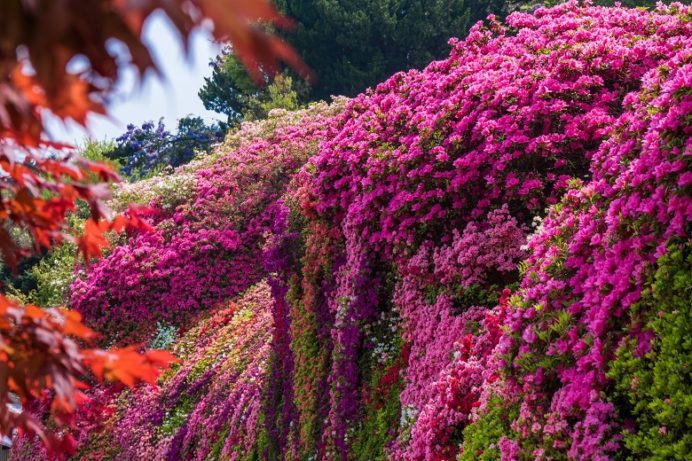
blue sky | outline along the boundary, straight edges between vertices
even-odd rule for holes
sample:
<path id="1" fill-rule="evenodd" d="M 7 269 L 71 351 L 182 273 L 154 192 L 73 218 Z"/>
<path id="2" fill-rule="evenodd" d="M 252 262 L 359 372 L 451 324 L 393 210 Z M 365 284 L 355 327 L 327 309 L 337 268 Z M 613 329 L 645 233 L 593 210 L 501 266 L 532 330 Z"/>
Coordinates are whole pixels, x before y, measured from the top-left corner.
<path id="1" fill-rule="evenodd" d="M 190 38 L 191 55 L 186 58 L 180 37 L 162 13 L 154 13 L 145 24 L 143 39 L 152 53 L 155 61 L 165 77 L 161 79 L 151 71 L 139 85 L 135 83 L 136 71 L 131 67 L 124 71 L 113 102 L 108 108 L 110 118 L 94 116 L 88 122 L 88 133 L 73 124 L 66 126 L 56 119 L 49 120 L 47 124 L 50 137 L 56 140 L 80 145 L 87 136 L 99 140 L 117 137 L 124 132 L 128 123 L 140 124 L 148 120 L 157 120 L 163 116 L 167 127 L 174 128 L 178 118 L 191 114 L 202 116 L 205 120 L 210 121 L 223 118 L 218 114 L 205 110 L 197 95 L 198 90 L 202 86 L 204 77 L 211 75 L 211 69 L 208 65 L 210 59 L 218 54 L 220 47 L 212 42 L 210 32 L 199 29 Z"/>

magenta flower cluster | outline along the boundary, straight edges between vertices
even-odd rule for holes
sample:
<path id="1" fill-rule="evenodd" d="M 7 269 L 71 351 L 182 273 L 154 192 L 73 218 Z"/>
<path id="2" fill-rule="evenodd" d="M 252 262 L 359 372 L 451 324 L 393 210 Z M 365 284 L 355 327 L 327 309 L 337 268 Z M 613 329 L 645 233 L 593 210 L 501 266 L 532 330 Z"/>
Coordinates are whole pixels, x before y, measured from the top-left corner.
<path id="1" fill-rule="evenodd" d="M 689 194 L 692 147 L 690 116 L 692 112 L 692 40 L 688 23 L 674 23 L 658 26 L 669 34 L 666 59 L 642 77 L 642 91 L 629 93 L 623 100 L 623 112 L 614 124 L 609 139 L 603 143 L 593 158 L 591 180 L 568 192 L 559 206 L 551 209 L 540 230 L 530 241 L 531 254 L 516 306 L 507 323 L 511 333 L 503 340 L 501 352 L 507 354 L 505 392 L 522 405 L 519 418 L 512 423 L 516 444 L 543 448 L 545 458 L 556 452 L 566 452 L 571 459 L 608 459 L 618 452 L 623 423 L 615 403 L 608 399 L 608 367 L 619 345 L 626 339 L 636 339 L 635 355 L 642 356 L 649 351 L 653 338 L 650 331 L 643 329 L 637 317 L 643 315 L 630 312 L 639 301 L 651 280 L 657 261 L 672 245 L 684 243 L 688 237 L 692 215 L 692 199 Z M 522 459 L 508 454 L 507 459 Z M 687 35 L 673 35 L 686 30 Z"/>

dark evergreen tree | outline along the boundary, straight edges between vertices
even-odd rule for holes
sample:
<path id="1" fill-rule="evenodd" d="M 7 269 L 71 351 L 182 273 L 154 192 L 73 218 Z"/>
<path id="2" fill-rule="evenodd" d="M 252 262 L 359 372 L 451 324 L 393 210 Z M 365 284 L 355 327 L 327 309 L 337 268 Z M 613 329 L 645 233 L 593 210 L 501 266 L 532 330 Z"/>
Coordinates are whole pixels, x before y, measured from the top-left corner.
<path id="1" fill-rule="evenodd" d="M 200 89 L 198 94 L 206 109 L 227 115 L 227 121 L 232 124 L 240 119 L 248 104 L 249 99 L 258 96 L 266 90 L 253 84 L 252 80 L 249 76 L 240 60 L 232 54 L 231 49 L 227 48 L 209 64 L 212 68 L 212 76 L 205 78 L 205 85 Z M 264 82 L 266 86 L 268 78 L 267 76 Z"/>
<path id="2" fill-rule="evenodd" d="M 297 29 L 285 36 L 316 74 L 318 79 L 311 92 L 311 99 L 323 99 L 335 94 L 353 96 L 366 88 L 383 80 L 395 72 L 425 65 L 434 58 L 441 57 L 446 53 L 448 39 L 452 36 L 464 35 L 475 16 L 485 17 L 492 1 L 476 5 L 479 9 L 473 13 L 467 0 L 277 0 L 277 7 L 297 22 Z"/>

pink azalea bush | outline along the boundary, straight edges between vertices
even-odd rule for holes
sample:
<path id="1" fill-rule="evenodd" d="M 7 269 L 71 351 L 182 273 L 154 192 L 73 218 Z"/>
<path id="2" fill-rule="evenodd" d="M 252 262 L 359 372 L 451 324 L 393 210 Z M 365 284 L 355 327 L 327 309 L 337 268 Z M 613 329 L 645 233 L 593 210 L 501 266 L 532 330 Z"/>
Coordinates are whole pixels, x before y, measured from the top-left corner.
<path id="1" fill-rule="evenodd" d="M 573 459 L 609 459 L 621 450 L 623 417 L 616 402 L 609 400 L 609 366 L 615 358 L 615 351 L 625 341 L 634 340 L 634 356 L 643 356 L 650 351 L 654 337 L 642 324 L 642 318 L 660 306 L 639 305 L 661 257 L 687 240 L 692 216 L 692 201 L 689 195 L 690 156 L 692 152 L 690 116 L 692 105 L 692 40 L 689 36 L 680 42 L 671 39 L 672 56 L 644 76 L 642 91 L 628 94 L 623 103 L 624 111 L 615 124 L 610 138 L 602 144 L 592 163 L 592 179 L 569 191 L 559 205 L 551 209 L 540 230 L 529 242 L 531 253 L 514 309 L 507 322 L 509 334 L 502 342 L 500 353 L 506 354 L 504 369 L 506 391 L 520 407 L 519 417 L 509 425 L 520 454 L 533 453 L 532 448 L 547 458 L 562 453 Z M 505 459 L 522 459 L 521 455 L 506 454 Z"/>
<path id="2" fill-rule="evenodd" d="M 260 413 L 263 383 L 266 375 L 272 329 L 269 288 L 265 283 L 252 287 L 234 304 L 195 326 L 173 348 L 184 360 L 184 364 L 155 390 L 145 388 L 131 397 L 126 408 L 113 428 L 112 442 L 126 459 L 141 458 L 171 460 L 175 459 L 198 460 L 213 458 L 236 459 L 237 453 L 250 451 L 261 428 Z"/>
<path id="3" fill-rule="evenodd" d="M 160 322 L 179 325 L 196 314 L 240 293 L 262 278 L 261 247 L 263 235 L 271 230 L 275 202 L 290 179 L 315 149 L 317 141 L 322 138 L 326 122 L 338 103 L 331 108 L 323 104 L 301 113 L 243 127 L 240 132 L 231 134 L 227 142 L 234 149 L 226 154 L 205 158 L 181 168 L 180 177 L 153 179 L 142 185 L 130 186 L 119 195 L 121 199 L 149 198 L 155 231 L 141 235 L 118 247 L 107 257 L 93 265 L 84 276 L 76 279 L 71 288 L 71 306 L 83 314 L 86 320 L 113 340 L 142 339 L 152 332 L 148 327 Z M 184 195 L 169 194 L 170 189 L 182 188 Z M 151 198 L 150 188 L 166 194 Z M 259 131 L 264 137 L 254 137 Z"/>
<path id="4" fill-rule="evenodd" d="M 328 226 L 327 236 L 335 250 L 326 258 L 310 261 L 333 270 L 317 282 L 335 287 L 327 295 L 327 318 L 334 321 L 330 340 L 332 368 L 326 379 L 331 401 L 325 403 L 329 416 L 322 444 L 333 449 L 326 456 L 348 460 L 348 429 L 357 426 L 360 416 L 358 389 L 366 375 L 360 367 L 368 345 L 363 329 L 382 309 L 396 308 L 402 317 L 404 338 L 412 347 L 401 396 L 402 413 L 406 415 L 391 453 L 401 459 L 454 459 L 462 442 L 462 429 L 485 384 L 481 375 L 486 356 L 475 369 L 468 360 L 460 362 L 458 374 L 471 398 L 463 413 L 444 412 L 445 392 L 438 390 L 455 370 L 448 370 L 459 338 L 464 336 L 464 311 L 496 306 L 502 288 L 515 286 L 530 224 L 548 206 L 557 204 L 575 178 L 588 178 L 604 160 L 603 146 L 613 143 L 612 131 L 648 76 L 689 44 L 688 9 L 678 6 L 655 13 L 617 8 L 583 8 L 568 4 L 551 9 L 509 16 L 506 28 L 491 20 L 488 26 L 477 25 L 464 42 L 453 41 L 452 56 L 423 70 L 399 74 L 349 103 L 317 156 L 310 161 L 309 176 L 299 194 L 301 213 Z M 391 295 L 382 284 L 381 268 L 391 265 L 402 282 L 395 283 Z M 587 442 L 595 437 L 587 424 L 574 436 Z M 589 421 L 606 416 L 607 408 L 594 408 Z M 534 327 L 520 332 L 525 341 L 534 341 Z M 428 428 L 433 414 L 437 430 Z M 485 334 L 482 330 L 474 336 L 478 342 Z M 584 223 L 585 234 L 594 231 Z"/>
<path id="5" fill-rule="evenodd" d="M 358 97 L 248 125 L 231 134 L 219 151 L 180 169 L 176 174 L 122 189 L 119 198 L 152 203 L 155 232 L 124 243 L 72 284 L 72 304 L 110 338 L 152 338 L 147 326 L 161 321 L 189 329 L 173 346 L 183 360 L 179 369 L 163 378 L 160 389 L 120 394 L 102 404 L 113 410 L 111 419 L 86 431 L 77 459 L 141 459 L 432 460 L 621 459 L 661 455 L 682 459 L 689 446 L 689 381 L 663 385 L 657 360 L 678 371 L 686 353 L 680 343 L 690 307 L 679 301 L 655 305 L 671 288 L 660 281 L 674 273 L 674 287 L 684 286 L 691 217 L 692 9 L 679 3 L 652 11 L 570 4 L 509 16 L 504 26 L 492 18 L 475 26 L 465 40 L 451 40 L 451 56 L 420 70 L 400 73 Z M 660 261 L 675 261 L 677 269 L 662 270 Z"/>

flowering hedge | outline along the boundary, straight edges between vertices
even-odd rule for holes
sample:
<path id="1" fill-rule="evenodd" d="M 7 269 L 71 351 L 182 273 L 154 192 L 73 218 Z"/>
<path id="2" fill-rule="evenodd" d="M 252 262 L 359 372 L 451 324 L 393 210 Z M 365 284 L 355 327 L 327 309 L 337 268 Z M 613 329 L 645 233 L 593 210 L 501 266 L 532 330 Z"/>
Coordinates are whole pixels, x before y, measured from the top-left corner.
<path id="1" fill-rule="evenodd" d="M 366 374 L 361 367 L 369 346 L 366 327 L 383 311 L 394 309 L 402 319 L 400 331 L 411 350 L 400 399 L 403 417 L 390 453 L 397 459 L 455 459 L 464 440 L 462 432 L 474 408 L 486 406 L 479 392 L 502 377 L 500 360 L 490 356 L 499 337 L 484 323 L 475 331 L 467 325 L 475 309 L 492 309 L 504 288 L 517 288 L 520 260 L 533 253 L 522 266 L 537 264 L 536 239 L 525 249 L 529 226 L 550 204 L 562 211 L 561 197 L 571 194 L 574 180 L 615 174 L 616 158 L 608 149 L 634 150 L 633 141 L 612 130 L 624 124 L 628 117 L 643 123 L 645 117 L 630 106 L 661 66 L 687 71 L 677 54 L 690 46 L 689 8 L 678 6 L 655 13 L 617 8 L 581 8 L 571 4 L 508 17 L 506 28 L 492 21 L 486 26 L 476 25 L 464 42 L 454 41 L 451 58 L 431 64 L 426 70 L 399 74 L 349 103 L 317 157 L 311 160 L 314 170 L 299 192 L 300 212 L 319 226 L 319 246 L 331 241 L 329 254 L 308 248 L 309 265 L 326 267 L 316 281 L 312 273 L 303 280 L 328 299 L 313 304 L 311 308 L 332 325 L 329 339 L 315 338 L 329 345 L 331 368 L 323 379 L 330 391 L 330 401 L 307 400 L 298 410 L 310 412 L 316 403 L 323 405 L 329 422 L 318 443 L 328 458 L 349 459 L 351 430 L 358 426 L 363 410 L 358 391 Z M 576 211 L 569 209 L 555 219 L 561 226 L 593 235 L 594 216 L 571 228 Z M 387 289 L 382 269 L 393 272 L 398 280 Z M 586 437 L 577 431 L 564 438 L 563 453 L 570 449 L 568 439 Z M 552 297 L 556 288 L 539 280 L 538 286 Z M 472 353 L 461 351 L 460 339 L 470 341 Z M 524 424 L 529 415 L 521 413 L 513 426 Z M 530 342 L 535 328 L 532 324 L 525 336 Z M 539 360 L 536 352 L 525 357 L 528 362 Z M 677 102 L 678 112 L 685 112 L 686 102 Z M 681 215 L 676 222 L 679 226 L 690 217 Z M 665 159 L 650 159 L 651 168 Z M 679 164 L 670 174 L 683 174 Z M 525 402 L 533 402 L 533 395 L 526 393 Z M 487 371 L 491 361 L 499 369 Z M 460 354 L 465 359 L 449 361 Z"/>
<path id="2" fill-rule="evenodd" d="M 231 135 L 229 142 L 237 142 L 236 148 L 224 155 L 216 155 L 182 167 L 178 175 L 154 179 L 130 186 L 117 195 L 120 200 L 149 200 L 151 218 L 155 224 L 154 232 L 138 236 L 115 249 L 108 257 L 90 267 L 84 276 L 76 280 L 71 287 L 71 305 L 83 314 L 86 320 L 102 331 L 108 339 L 114 341 L 148 338 L 157 322 L 180 325 L 202 310 L 210 308 L 243 291 L 261 279 L 260 253 L 263 235 L 271 230 L 275 202 L 293 174 L 316 149 L 316 140 L 320 139 L 331 109 L 322 104 L 301 113 L 284 116 L 290 122 L 271 120 L 262 123 L 259 129 L 249 126 L 242 129 L 254 134 L 264 129 L 265 136 L 258 139 L 240 132 Z M 297 119 L 303 123 L 289 123 Z M 151 194 L 152 189 L 162 195 Z"/>
<path id="3" fill-rule="evenodd" d="M 110 337 L 152 337 L 154 331 L 140 326 L 161 321 L 187 327 L 191 318 L 232 299 L 239 305 L 194 325 L 173 347 L 183 355 L 182 368 L 162 381 L 162 389 L 119 396 L 114 418 L 84 442 L 81 458 L 226 459 L 401 460 L 683 458 L 690 449 L 689 400 L 689 282 L 691 197 L 692 9 L 678 4 L 652 11 L 571 4 L 509 16 L 504 26 L 492 19 L 473 28 L 465 41 L 453 40 L 450 58 L 394 77 L 352 100 L 281 115 L 231 134 L 220 151 L 179 169 L 176 174 L 127 187 L 119 197 L 153 202 L 156 232 L 125 243 L 73 284 L 73 304 Z M 91 446 L 108 448 L 102 457 L 87 458 Z"/>
<path id="4" fill-rule="evenodd" d="M 692 41 L 689 35 L 679 40 L 670 39 L 670 57 L 644 75 L 642 90 L 628 94 L 623 101 L 623 112 L 592 161 L 592 179 L 569 191 L 558 206 L 553 207 L 529 245 L 532 254 L 526 263 L 521 289 L 514 300 L 515 308 L 507 323 L 510 332 L 502 342 L 504 388 L 498 392 L 520 410 L 504 435 L 501 450 L 505 459 L 520 459 L 524 456 L 554 457 L 562 453 L 573 459 L 607 459 L 623 451 L 623 444 L 635 458 L 683 459 L 690 447 L 689 426 L 680 416 L 666 416 L 666 412 L 690 415 L 690 406 L 680 395 L 689 395 L 690 383 L 671 384 L 672 389 L 639 387 L 637 379 L 652 379 L 647 368 L 663 366 L 677 359 L 685 364 L 690 355 L 690 346 L 663 325 L 680 315 L 681 326 L 689 316 L 689 306 L 682 307 L 677 299 L 690 289 L 684 278 L 671 292 L 665 281 L 670 258 L 682 265 L 689 248 L 688 239 L 692 207 L 690 196 L 690 109 L 692 102 Z M 627 404 L 620 399 L 627 383 L 632 389 Z M 658 265 L 664 279 L 654 283 Z M 661 342 L 668 343 L 661 358 L 653 354 L 660 354 Z M 661 414 L 650 414 L 656 404 Z M 613 393 L 613 377 L 619 382 Z M 679 372 L 690 375 L 685 365 Z M 661 300 L 661 290 L 669 294 Z M 676 341 L 675 351 L 669 341 Z"/>

